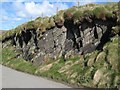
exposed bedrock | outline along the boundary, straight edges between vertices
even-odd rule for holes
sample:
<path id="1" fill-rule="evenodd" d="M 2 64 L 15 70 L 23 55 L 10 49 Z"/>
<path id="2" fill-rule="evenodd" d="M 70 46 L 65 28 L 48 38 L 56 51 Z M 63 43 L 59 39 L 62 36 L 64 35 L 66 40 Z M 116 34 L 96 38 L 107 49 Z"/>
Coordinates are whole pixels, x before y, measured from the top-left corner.
<path id="1" fill-rule="evenodd" d="M 71 20 L 67 20 L 63 22 L 65 23 L 60 24 L 60 27 L 56 25 L 56 27 L 50 29 L 43 33 L 42 34 L 40 37 L 38 35 L 40 34 L 33 29 L 29 30 L 26 30 L 26 32 L 22 31 L 22 34 L 8 38 L 6 39 L 11 39 L 13 45 L 15 45 L 16 49 L 16 50 L 21 52 L 20 57 L 22 57 L 26 60 L 30 60 L 37 65 L 39 65 L 46 61 L 53 60 L 54 60 L 60 57 L 68 58 L 77 54 L 83 54 L 94 51 L 95 49 L 102 50 L 103 45 L 108 41 L 112 35 L 111 34 L 112 27 L 116 25 L 116 19 L 109 19 L 105 20 L 95 19 L 96 20 L 92 20 L 92 22 L 85 20 L 78 25 L 75 25 L 73 21 Z"/>

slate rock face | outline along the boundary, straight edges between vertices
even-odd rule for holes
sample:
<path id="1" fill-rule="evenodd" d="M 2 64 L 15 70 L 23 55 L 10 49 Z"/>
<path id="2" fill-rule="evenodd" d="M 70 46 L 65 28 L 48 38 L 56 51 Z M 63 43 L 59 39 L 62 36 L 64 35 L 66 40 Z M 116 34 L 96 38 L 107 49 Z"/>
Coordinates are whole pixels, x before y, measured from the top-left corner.
<path id="1" fill-rule="evenodd" d="M 51 29 L 53 30 L 48 30 L 48 31 L 44 33 L 42 39 L 41 38 L 38 42 L 39 51 L 38 54 L 40 54 L 38 57 L 39 60 L 37 61 L 41 61 L 40 62 L 44 60 L 45 58 L 46 60 L 46 56 L 48 56 L 49 59 L 53 59 L 53 60 L 58 58 L 56 57 L 60 57 L 63 49 L 64 49 L 64 46 L 66 38 L 66 28 L 65 27 L 59 28 L 55 27 L 57 28 Z M 36 63 L 36 58 L 34 58 L 33 59 Z M 43 58 L 41 58 L 42 56 Z"/>
<path id="2" fill-rule="evenodd" d="M 54 59 L 56 59 L 62 56 L 66 58 L 67 58 L 68 54 L 66 53 L 69 53 L 69 55 L 71 51 L 73 52 L 71 54 L 75 54 L 80 53 L 78 52 L 84 53 L 91 52 L 98 48 L 101 48 L 104 43 L 102 39 L 107 40 L 105 41 L 109 40 L 109 37 L 111 29 L 112 25 L 114 25 L 112 21 L 106 21 L 96 20 L 93 25 L 93 22 L 92 24 L 87 22 L 83 22 L 81 25 L 77 26 L 72 23 L 72 22 L 67 24 L 66 22 L 65 26 L 63 26 L 60 28 L 55 27 L 54 29 L 49 30 L 44 33 L 42 39 L 41 38 L 38 42 L 38 46 L 40 50 L 39 53 L 44 53 L 44 57 L 49 54 L 49 58 Z M 73 56 L 71 55 L 70 55 L 68 56 Z M 112 24 L 111 26 L 109 25 Z M 105 36 L 106 35 L 108 36 Z"/>
<path id="3" fill-rule="evenodd" d="M 43 33 L 41 38 L 39 38 L 38 33 L 37 31 L 33 29 L 29 30 L 26 30 L 26 32 L 23 31 L 21 35 L 15 36 L 11 39 L 11 40 L 15 46 L 16 48 L 21 50 L 22 54 L 21 56 L 26 60 L 32 60 L 35 64 L 39 65 L 43 63 L 47 60 L 54 60 L 61 57 L 65 58 L 69 58 L 67 57 L 77 54 L 83 54 L 94 51 L 96 49 L 102 49 L 102 48 L 107 41 L 109 40 L 111 31 L 113 26 L 116 26 L 115 21 L 111 20 L 101 20 L 97 19 L 99 20 L 93 20 L 92 22 L 84 21 L 80 24 L 79 25 L 75 25 L 73 21 L 65 21 L 63 25 L 61 27 L 57 27 L 57 26 L 49 30 L 48 30 L 44 33 Z M 71 52 L 72 50 L 72 54 Z M 71 54 L 73 55 L 70 55 Z"/>

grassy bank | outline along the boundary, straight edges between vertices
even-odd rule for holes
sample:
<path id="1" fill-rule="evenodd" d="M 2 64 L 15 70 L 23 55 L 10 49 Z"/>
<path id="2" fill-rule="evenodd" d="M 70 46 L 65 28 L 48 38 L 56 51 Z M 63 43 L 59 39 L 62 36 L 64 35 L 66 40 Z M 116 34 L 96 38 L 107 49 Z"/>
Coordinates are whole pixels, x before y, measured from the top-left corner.
<path id="1" fill-rule="evenodd" d="M 47 77 L 54 80 L 62 82 L 69 83 L 70 85 L 79 86 L 84 85 L 82 86 L 93 87 L 119 87 L 120 89 L 120 73 L 118 69 L 119 68 L 118 61 L 119 63 L 118 54 L 118 36 L 116 36 L 110 39 L 112 40 L 110 41 L 103 47 L 103 51 L 95 51 L 91 53 L 89 53 L 83 56 L 82 55 L 74 57 L 65 61 L 61 58 L 55 61 L 50 62 L 42 65 L 38 67 L 36 66 L 32 63 L 28 61 L 26 61 L 21 58 L 19 58 L 15 57 L 19 55 L 15 52 L 15 48 L 11 46 L 7 47 L 8 48 L 3 48 L 2 53 L 2 64 L 4 65 L 20 71 L 26 72 L 32 74 L 40 76 Z"/>
<path id="2" fill-rule="evenodd" d="M 13 47 L 11 46 L 8 47 L 3 49 L 2 50 L 2 64 L 6 66 L 10 67 L 17 70 L 25 72 L 32 74 L 34 74 L 35 70 L 36 72 L 37 67 L 35 66 L 30 62 L 28 62 L 24 60 L 21 58 L 16 58 L 17 53 L 15 53 L 15 51 Z"/>

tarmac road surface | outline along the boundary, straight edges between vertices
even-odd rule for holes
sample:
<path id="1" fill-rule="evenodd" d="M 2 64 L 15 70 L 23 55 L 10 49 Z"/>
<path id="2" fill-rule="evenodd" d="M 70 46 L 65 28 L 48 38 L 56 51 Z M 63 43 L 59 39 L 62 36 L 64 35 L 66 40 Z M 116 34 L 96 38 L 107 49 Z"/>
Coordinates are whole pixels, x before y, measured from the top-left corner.
<path id="1" fill-rule="evenodd" d="M 48 80 L 44 78 L 39 77 L 31 75 L 21 72 L 14 70 L 4 66 L 2 66 L 2 88 L 70 88 L 70 87 L 63 84 Z"/>

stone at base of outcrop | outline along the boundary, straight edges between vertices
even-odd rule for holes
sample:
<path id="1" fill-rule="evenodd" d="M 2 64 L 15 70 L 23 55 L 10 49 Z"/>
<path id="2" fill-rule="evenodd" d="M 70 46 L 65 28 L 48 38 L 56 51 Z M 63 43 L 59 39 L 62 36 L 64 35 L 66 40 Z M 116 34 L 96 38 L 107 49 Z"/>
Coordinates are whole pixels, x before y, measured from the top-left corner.
<path id="1" fill-rule="evenodd" d="M 95 73 L 93 79 L 93 83 L 95 86 L 99 84 L 100 81 L 103 76 L 106 69 L 104 68 L 100 68 L 102 69 L 98 69 Z"/>

